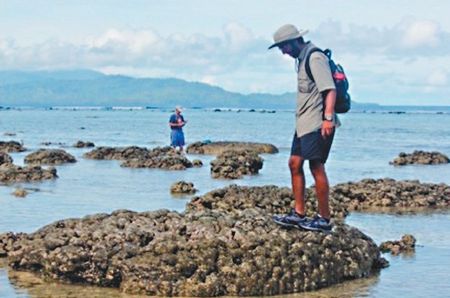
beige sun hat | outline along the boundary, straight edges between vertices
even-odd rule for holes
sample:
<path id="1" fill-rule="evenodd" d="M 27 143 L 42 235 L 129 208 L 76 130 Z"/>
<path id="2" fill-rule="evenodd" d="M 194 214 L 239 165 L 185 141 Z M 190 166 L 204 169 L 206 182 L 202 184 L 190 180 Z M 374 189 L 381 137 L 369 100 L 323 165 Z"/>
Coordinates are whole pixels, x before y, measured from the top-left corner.
<path id="1" fill-rule="evenodd" d="M 183 110 L 183 109 L 180 105 L 176 105 L 178 106 L 175 106 L 175 111 L 177 111 L 182 112 Z"/>
<path id="2" fill-rule="evenodd" d="M 282 43 L 287 41 L 296 39 L 303 36 L 308 33 L 308 30 L 302 30 L 304 29 L 298 30 L 294 25 L 288 24 L 281 26 L 273 35 L 274 44 L 271 45 L 268 49 L 278 46 Z"/>

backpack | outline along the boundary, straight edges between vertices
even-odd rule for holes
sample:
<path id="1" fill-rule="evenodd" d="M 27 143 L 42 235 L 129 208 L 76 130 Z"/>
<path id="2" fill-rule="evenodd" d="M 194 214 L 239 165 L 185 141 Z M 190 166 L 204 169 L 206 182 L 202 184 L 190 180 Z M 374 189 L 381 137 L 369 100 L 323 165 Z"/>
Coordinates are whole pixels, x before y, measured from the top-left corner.
<path id="1" fill-rule="evenodd" d="M 349 111 L 351 107 L 351 98 L 348 92 L 349 84 L 348 80 L 343 68 L 340 64 L 336 64 L 331 58 L 331 50 L 327 49 L 323 51 L 318 48 L 314 48 L 310 50 L 306 58 L 305 65 L 306 72 L 309 78 L 314 82 L 315 81 L 311 72 L 310 66 L 309 62 L 311 54 L 315 52 L 321 52 L 327 56 L 329 60 L 329 63 L 333 79 L 336 89 L 336 94 L 335 113 L 345 113 Z"/>

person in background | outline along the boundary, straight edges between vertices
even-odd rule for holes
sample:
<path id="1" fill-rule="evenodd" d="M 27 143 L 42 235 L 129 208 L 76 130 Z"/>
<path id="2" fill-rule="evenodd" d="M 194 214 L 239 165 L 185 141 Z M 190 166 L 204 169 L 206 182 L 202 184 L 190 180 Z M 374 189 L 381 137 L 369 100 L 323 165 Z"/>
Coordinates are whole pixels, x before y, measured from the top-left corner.
<path id="1" fill-rule="evenodd" d="M 339 123 L 334 111 L 336 96 L 336 90 L 330 69 L 328 57 L 323 52 L 313 52 L 310 57 L 309 64 L 313 78 L 309 78 L 305 68 L 305 60 L 311 50 L 317 47 L 312 43 L 304 41 L 303 36 L 309 31 L 305 30 L 299 30 L 293 25 L 288 24 L 279 28 L 274 34 L 274 43 L 269 48 L 277 47 L 283 54 L 287 54 L 295 60 L 297 68 L 297 102 L 295 122 L 295 131 L 292 144 L 289 165 L 291 176 L 292 189 L 295 201 L 295 207 L 288 215 L 274 215 L 273 220 L 279 225 L 317 231 L 330 231 L 332 227 L 330 220 L 329 195 L 329 184 L 325 168 L 325 163 L 328 157 L 334 136 L 335 128 Z M 303 166 L 305 160 L 309 160 L 309 167 L 315 182 L 315 188 L 318 201 L 318 214 L 313 218 L 306 218 L 305 201 L 305 178 Z"/>
<path id="2" fill-rule="evenodd" d="M 183 152 L 183 146 L 185 145 L 185 141 L 184 134 L 182 129 L 186 123 L 187 122 L 181 114 L 183 109 L 179 106 L 175 106 L 175 113 L 171 115 L 169 121 L 169 125 L 171 129 L 171 145 L 175 150 L 177 146 L 178 147 L 180 148 L 180 152 Z"/>

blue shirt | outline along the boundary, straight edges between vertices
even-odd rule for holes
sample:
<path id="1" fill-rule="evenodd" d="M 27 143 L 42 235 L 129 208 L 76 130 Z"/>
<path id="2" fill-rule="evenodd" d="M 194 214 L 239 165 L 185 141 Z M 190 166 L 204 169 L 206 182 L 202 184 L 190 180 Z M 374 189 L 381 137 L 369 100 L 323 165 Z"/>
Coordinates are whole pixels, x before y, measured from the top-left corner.
<path id="1" fill-rule="evenodd" d="M 183 123 L 184 121 L 184 117 L 180 114 L 181 115 L 173 114 L 170 116 L 169 123 L 173 123 L 175 124 L 179 122 L 179 120 L 180 118 Z M 172 127 L 171 125 L 171 129 L 176 130 L 182 130 L 182 129 L 181 125 L 180 127 Z"/>

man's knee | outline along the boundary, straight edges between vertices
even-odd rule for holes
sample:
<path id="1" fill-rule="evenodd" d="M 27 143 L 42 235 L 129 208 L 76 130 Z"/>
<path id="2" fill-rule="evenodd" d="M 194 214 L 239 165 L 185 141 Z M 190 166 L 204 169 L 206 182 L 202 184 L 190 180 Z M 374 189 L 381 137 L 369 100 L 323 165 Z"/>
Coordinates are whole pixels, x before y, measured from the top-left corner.
<path id="1" fill-rule="evenodd" d="M 315 176 L 316 175 L 325 174 L 325 167 L 323 163 L 321 161 L 317 160 L 310 160 L 309 165 L 311 173 Z"/>
<path id="2" fill-rule="evenodd" d="M 303 160 L 301 157 L 297 156 L 291 156 L 288 163 L 291 173 L 302 173 L 303 167 Z"/>

